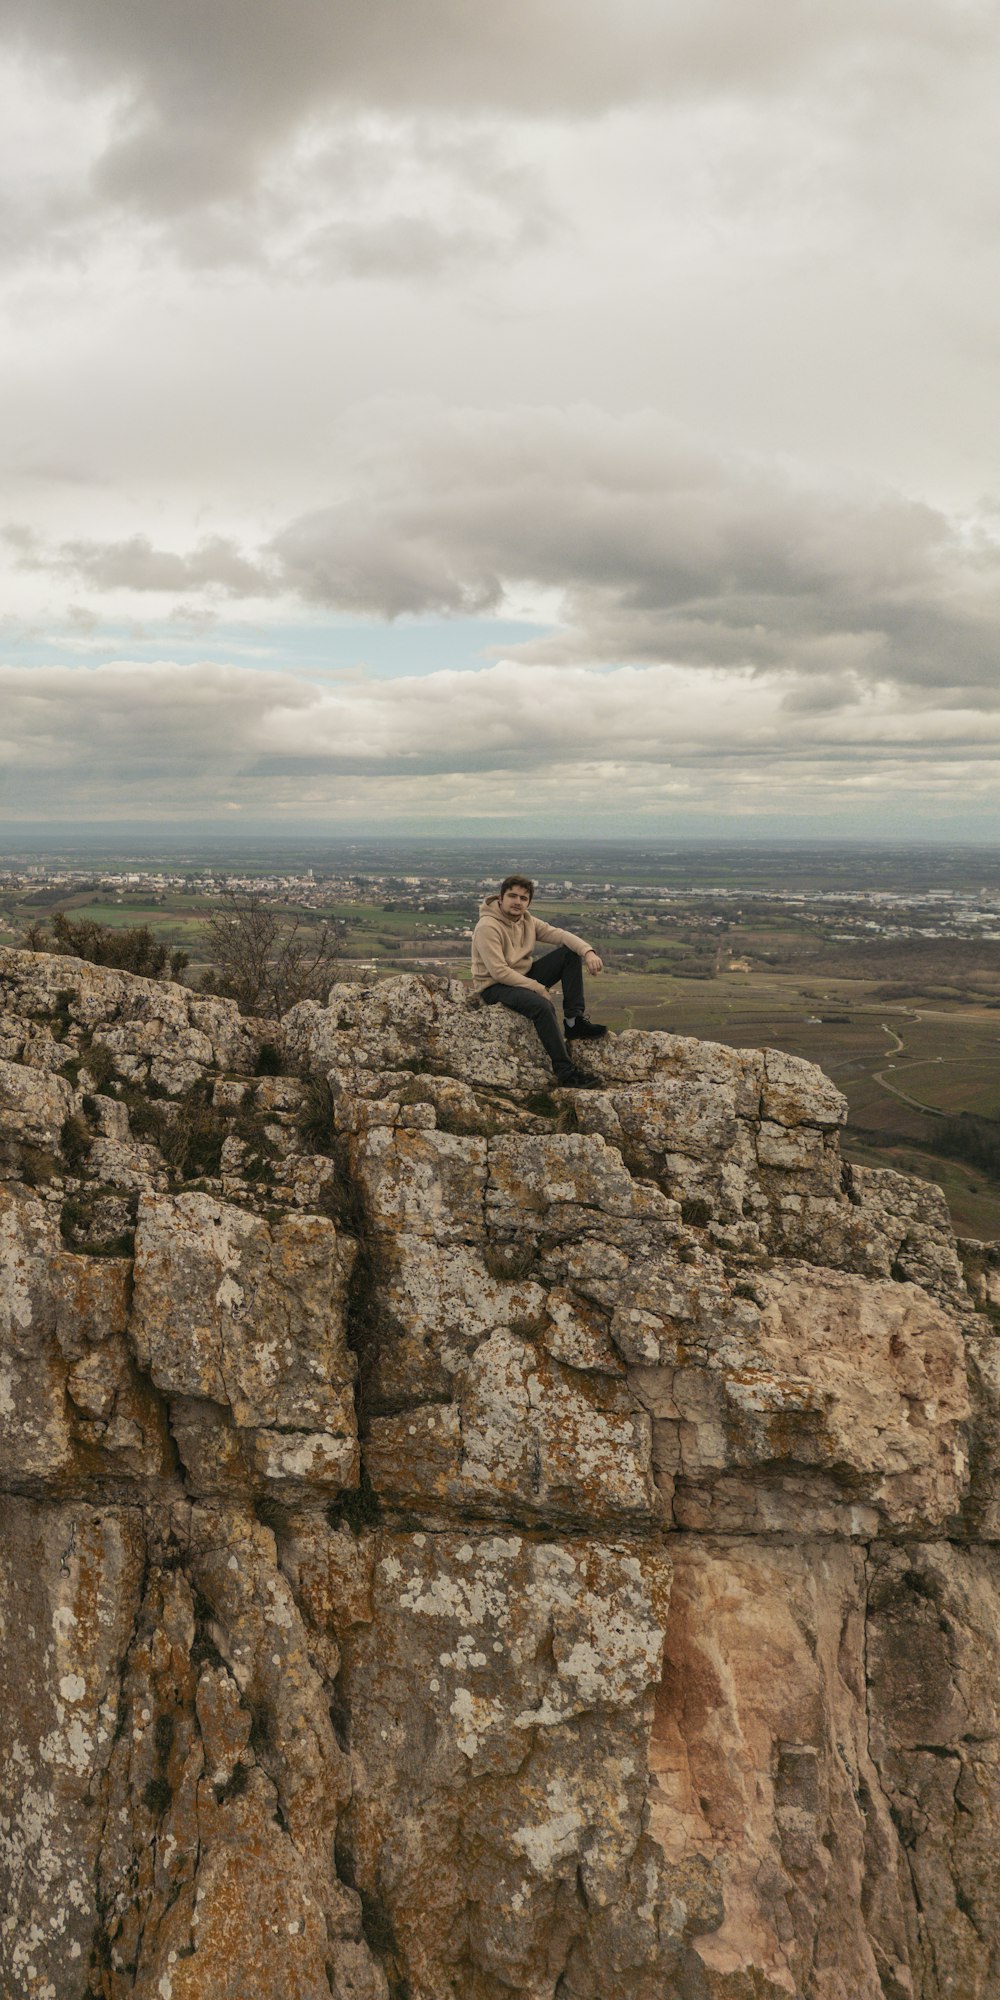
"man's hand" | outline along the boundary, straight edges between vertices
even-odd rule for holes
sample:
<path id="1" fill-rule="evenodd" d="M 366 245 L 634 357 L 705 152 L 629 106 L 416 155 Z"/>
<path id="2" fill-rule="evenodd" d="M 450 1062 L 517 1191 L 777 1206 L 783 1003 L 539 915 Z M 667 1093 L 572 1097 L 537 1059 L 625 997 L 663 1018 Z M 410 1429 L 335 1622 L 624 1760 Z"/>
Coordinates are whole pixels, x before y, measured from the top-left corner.
<path id="1" fill-rule="evenodd" d="M 585 954 L 583 962 L 586 969 L 592 974 L 598 974 L 602 972 L 603 968 L 603 962 L 599 956 L 595 951 L 591 950 Z"/>

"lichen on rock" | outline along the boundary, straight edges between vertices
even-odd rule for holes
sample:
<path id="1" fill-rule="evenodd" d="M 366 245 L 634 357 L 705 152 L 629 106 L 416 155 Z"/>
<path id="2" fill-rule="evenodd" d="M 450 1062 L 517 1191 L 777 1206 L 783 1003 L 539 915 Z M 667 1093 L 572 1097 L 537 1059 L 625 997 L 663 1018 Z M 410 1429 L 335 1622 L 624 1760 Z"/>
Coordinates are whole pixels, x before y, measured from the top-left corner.
<path id="1" fill-rule="evenodd" d="M 989 2000 L 1000 1988 L 1000 1898 L 997 1893 L 1000 1380 L 991 1246 L 957 1246 L 936 1190 L 840 1160 L 844 1100 L 826 1077 L 789 1056 L 629 1031 L 599 1048 L 600 1090 L 554 1093 L 529 1025 L 502 1009 L 471 1009 L 456 982 L 408 976 L 301 1004 L 279 1025 L 244 1020 L 229 1003 L 63 958 L 0 951 L 0 1454 L 8 1527 L 0 1558 L 4 1680 L 2 2000 L 765 2000 Z M 256 1075 L 262 1044 L 280 1046 L 285 1073 Z"/>

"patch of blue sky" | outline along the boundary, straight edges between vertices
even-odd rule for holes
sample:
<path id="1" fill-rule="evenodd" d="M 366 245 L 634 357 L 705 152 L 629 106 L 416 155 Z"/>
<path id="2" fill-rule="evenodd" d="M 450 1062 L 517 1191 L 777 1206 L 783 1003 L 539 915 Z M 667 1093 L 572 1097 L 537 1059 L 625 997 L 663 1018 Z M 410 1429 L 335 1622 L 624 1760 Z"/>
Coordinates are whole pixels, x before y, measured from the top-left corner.
<path id="1" fill-rule="evenodd" d="M 279 624 L 225 622 L 198 624 L 173 618 L 150 621 L 103 621 L 91 627 L 66 623 L 43 633 L 15 627 L 12 620 L 0 626 L 0 657 L 12 665 L 92 665 L 104 660 L 212 662 L 319 677 L 366 673 L 377 679 L 421 676 L 437 670 L 475 671 L 491 664 L 505 651 L 551 630 L 549 625 L 515 619 L 399 619 L 393 622 L 327 617 L 319 620 Z"/>

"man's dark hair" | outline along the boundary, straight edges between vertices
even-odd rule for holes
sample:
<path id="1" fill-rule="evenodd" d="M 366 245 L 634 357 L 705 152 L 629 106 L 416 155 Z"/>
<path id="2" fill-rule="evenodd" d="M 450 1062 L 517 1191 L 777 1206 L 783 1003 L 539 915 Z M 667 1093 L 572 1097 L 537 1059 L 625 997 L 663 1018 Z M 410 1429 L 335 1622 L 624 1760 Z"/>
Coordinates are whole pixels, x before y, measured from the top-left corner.
<path id="1" fill-rule="evenodd" d="M 501 884 L 499 893 L 501 898 L 511 887 L 518 886 L 522 887 L 528 892 L 529 902 L 533 897 L 535 886 L 534 882 L 524 875 L 515 873 L 506 876 Z"/>

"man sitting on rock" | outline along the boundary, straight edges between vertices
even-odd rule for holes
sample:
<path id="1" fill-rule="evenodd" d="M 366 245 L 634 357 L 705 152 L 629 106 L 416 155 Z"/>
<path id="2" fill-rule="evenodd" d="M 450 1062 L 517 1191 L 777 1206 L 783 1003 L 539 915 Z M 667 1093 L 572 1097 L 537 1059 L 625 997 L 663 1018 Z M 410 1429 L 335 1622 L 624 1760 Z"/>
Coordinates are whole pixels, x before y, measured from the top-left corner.
<path id="1" fill-rule="evenodd" d="M 511 874 L 503 880 L 498 894 L 485 898 L 472 939 L 472 987 L 487 1004 L 501 1004 L 530 1018 L 550 1059 L 560 1087 L 600 1088 L 599 1079 L 573 1063 L 566 1042 L 581 1039 L 599 1039 L 607 1033 L 606 1027 L 588 1020 L 584 1007 L 583 967 L 595 975 L 603 970 L 601 958 L 584 940 L 572 933 L 549 925 L 529 914 L 535 884 L 526 876 Z M 548 989 L 560 981 L 562 987 L 564 1020 L 562 1032 Z M 537 944 L 554 947 L 536 958 Z"/>

